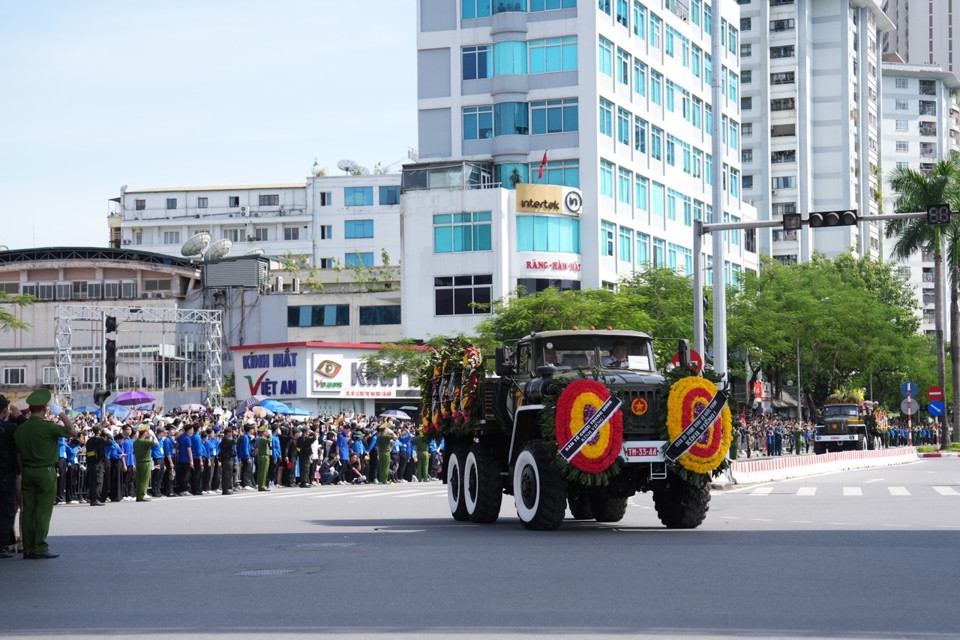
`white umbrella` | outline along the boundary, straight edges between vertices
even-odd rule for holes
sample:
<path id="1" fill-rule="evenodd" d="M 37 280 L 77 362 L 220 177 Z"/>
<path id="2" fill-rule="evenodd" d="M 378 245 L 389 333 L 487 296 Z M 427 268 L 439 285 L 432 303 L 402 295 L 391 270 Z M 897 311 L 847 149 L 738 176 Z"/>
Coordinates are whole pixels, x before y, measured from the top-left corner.
<path id="1" fill-rule="evenodd" d="M 394 418 L 402 420 L 412 420 L 411 416 L 405 412 L 400 410 L 387 410 L 380 414 L 380 417 L 385 417 Z"/>

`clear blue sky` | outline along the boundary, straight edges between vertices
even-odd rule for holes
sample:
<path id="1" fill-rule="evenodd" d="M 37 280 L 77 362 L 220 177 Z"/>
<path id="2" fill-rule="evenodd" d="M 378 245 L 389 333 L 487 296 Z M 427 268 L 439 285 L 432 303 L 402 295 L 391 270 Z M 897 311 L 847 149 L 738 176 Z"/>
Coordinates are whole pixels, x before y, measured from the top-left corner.
<path id="1" fill-rule="evenodd" d="M 0 0 L 0 221 L 0 243 L 13 249 L 40 246 L 106 246 L 108 201 L 125 185 L 134 188 L 301 182 L 309 174 L 315 159 L 331 173 L 340 159 L 350 159 L 369 168 L 405 160 L 408 147 L 416 147 L 416 29 L 414 0 L 146 0 Z"/>

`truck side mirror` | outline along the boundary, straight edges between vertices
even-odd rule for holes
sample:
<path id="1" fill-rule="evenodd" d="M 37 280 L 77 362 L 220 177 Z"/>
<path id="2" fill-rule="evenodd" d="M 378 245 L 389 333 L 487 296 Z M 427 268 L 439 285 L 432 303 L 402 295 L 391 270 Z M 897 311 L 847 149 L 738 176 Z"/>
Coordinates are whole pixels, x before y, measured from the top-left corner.
<path id="1" fill-rule="evenodd" d="M 497 346 L 495 352 L 495 371 L 498 376 L 506 376 L 516 373 L 513 364 L 510 360 L 512 354 L 510 352 L 505 346 Z"/>

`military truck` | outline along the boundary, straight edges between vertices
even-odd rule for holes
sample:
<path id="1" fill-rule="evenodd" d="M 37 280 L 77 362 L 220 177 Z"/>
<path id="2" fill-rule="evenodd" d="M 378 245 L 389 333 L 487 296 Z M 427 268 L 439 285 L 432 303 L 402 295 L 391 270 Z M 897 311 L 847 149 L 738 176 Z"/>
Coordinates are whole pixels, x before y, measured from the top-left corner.
<path id="1" fill-rule="evenodd" d="M 513 495 L 518 517 L 527 529 L 550 530 L 560 527 L 568 506 L 573 519 L 591 519 L 601 522 L 618 522 L 624 517 L 628 499 L 637 492 L 651 491 L 658 518 L 668 528 L 695 528 L 702 522 L 709 507 L 709 486 L 687 482 L 671 470 L 660 449 L 666 444 L 660 420 L 664 377 L 656 371 L 651 337 L 643 332 L 603 330 L 566 330 L 535 332 L 519 340 L 514 347 L 497 347 L 492 373 L 484 365 L 474 370 L 474 384 L 463 383 L 456 401 L 477 408 L 467 423 L 444 427 L 444 474 L 450 511 L 455 520 L 488 523 L 498 520 L 504 495 Z M 617 469 L 607 484 L 572 481 L 561 466 L 568 463 L 558 455 L 556 442 L 543 434 L 543 415 L 556 405 L 557 398 L 564 385 L 583 379 L 599 379 L 621 402 L 622 440 Z M 433 395 L 433 413 L 437 415 L 438 398 L 451 397 L 450 389 L 457 382 L 435 367 L 431 390 L 425 390 L 425 398 Z"/>
<path id="2" fill-rule="evenodd" d="M 871 426 L 872 418 L 861 402 L 837 402 L 825 404 L 823 415 L 823 424 L 817 425 L 814 442 L 814 454 L 820 454 L 831 452 L 874 449 L 875 439 Z"/>

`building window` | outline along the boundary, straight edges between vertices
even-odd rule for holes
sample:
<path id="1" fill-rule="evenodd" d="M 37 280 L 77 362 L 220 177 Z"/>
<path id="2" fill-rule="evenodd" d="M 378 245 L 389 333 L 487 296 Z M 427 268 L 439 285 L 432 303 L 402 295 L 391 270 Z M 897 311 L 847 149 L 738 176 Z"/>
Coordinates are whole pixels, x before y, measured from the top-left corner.
<path id="1" fill-rule="evenodd" d="M 530 107 L 531 132 L 536 135 L 549 133 L 572 132 L 578 130 L 578 99 L 565 99 L 531 102 Z"/>
<path id="2" fill-rule="evenodd" d="M 770 74 L 770 83 L 774 85 L 791 84 L 795 83 L 795 71 L 790 71 L 788 72 L 779 72 Z"/>
<path id="3" fill-rule="evenodd" d="M 619 166 L 618 171 L 617 200 L 627 205 L 631 205 L 633 175 L 632 171 Z"/>
<path id="4" fill-rule="evenodd" d="M 175 198 L 167 198 L 166 201 L 166 209 L 169 210 L 173 210 L 177 208 L 177 199 Z"/>
<path id="5" fill-rule="evenodd" d="M 741 151 L 741 163 L 744 164 L 751 163 L 753 159 L 753 149 L 745 149 Z"/>
<path id="6" fill-rule="evenodd" d="M 618 47 L 617 50 L 617 59 L 616 78 L 619 83 L 625 85 L 629 85 L 631 62 L 631 55 L 623 49 Z"/>
<path id="7" fill-rule="evenodd" d="M 344 188 L 344 202 L 345 206 L 373 206 L 373 186 L 366 186 L 364 187 L 348 187 Z"/>
<path id="8" fill-rule="evenodd" d="M 300 227 L 284 227 L 284 241 L 295 241 L 300 239 Z"/>
<path id="9" fill-rule="evenodd" d="M 146 206 L 145 205 L 145 199 L 136 199 L 135 202 L 135 210 L 140 211 L 145 210 Z"/>
<path id="10" fill-rule="evenodd" d="M 228 196 L 228 206 L 232 208 L 239 207 L 240 205 L 240 198 L 237 196 Z"/>
<path id="11" fill-rule="evenodd" d="M 602 11 L 608 15 L 611 15 L 611 4 L 610 0 L 598 0 L 598 8 Z"/>
<path id="12" fill-rule="evenodd" d="M 483 17 L 489 17 L 491 14 L 491 0 L 461 0 L 462 19 L 469 19 Z"/>
<path id="13" fill-rule="evenodd" d="M 542 251 L 573 253 L 580 253 L 580 222 L 578 218 L 559 216 L 518 215 L 516 220 L 517 238 L 517 251 L 531 252 Z"/>
<path id="14" fill-rule="evenodd" d="M 390 185 L 388 186 L 379 186 L 379 205 L 397 205 L 400 201 L 400 185 Z"/>
<path id="15" fill-rule="evenodd" d="M 492 298 L 492 275 L 462 275 L 456 276 L 434 277 L 435 299 L 435 314 L 439 316 L 460 315 L 490 314 L 489 306 Z"/>
<path id="16" fill-rule="evenodd" d="M 895 130 L 898 132 L 908 132 L 908 120 L 896 120 Z"/>
<path id="17" fill-rule="evenodd" d="M 180 231 L 163 231 L 163 244 L 172 245 L 176 244 L 180 244 Z"/>
<path id="18" fill-rule="evenodd" d="M 374 267 L 374 256 L 373 252 L 353 252 L 351 253 L 346 253 L 344 257 L 344 266 L 348 268 L 367 267 Z"/>
<path id="19" fill-rule="evenodd" d="M 663 76 L 658 72 L 651 70 L 650 75 L 650 99 L 653 104 L 662 105 L 663 81 Z"/>
<path id="20" fill-rule="evenodd" d="M 398 305 L 379 305 L 375 306 L 360 306 L 358 310 L 359 312 L 359 326 L 396 325 L 401 324 L 401 307 Z"/>
<path id="21" fill-rule="evenodd" d="M 625 145 L 630 145 L 631 139 L 631 132 L 632 114 L 627 110 L 618 107 L 618 119 L 617 138 L 619 142 Z"/>
<path id="22" fill-rule="evenodd" d="M 563 9 L 564 8 L 576 8 L 576 0 L 529 0 L 529 11 L 534 12 Z"/>
<path id="23" fill-rule="evenodd" d="M 908 111 L 908 101 L 905 99 L 895 99 L 895 110 L 900 111 Z"/>
<path id="24" fill-rule="evenodd" d="M 612 76 L 613 45 L 609 40 L 601 36 L 599 39 L 598 60 L 600 74 L 601 73 L 608 76 Z"/>
<path id="25" fill-rule="evenodd" d="M 653 159 L 661 160 L 662 158 L 663 130 L 655 126 L 651 126 L 651 147 L 650 154 Z"/>
<path id="26" fill-rule="evenodd" d="M 770 59 L 789 58 L 795 56 L 795 45 L 784 45 L 782 46 L 778 46 L 770 47 Z"/>
<path id="27" fill-rule="evenodd" d="M 752 84 L 752 70 L 741 70 L 741 84 Z"/>
<path id="28" fill-rule="evenodd" d="M 328 240 L 333 238 L 333 225 L 319 225 L 319 235 L 321 240 Z"/>
<path id="29" fill-rule="evenodd" d="M 906 141 L 896 141 L 896 152 L 901 153 L 905 153 L 909 152 L 909 143 Z"/>
<path id="30" fill-rule="evenodd" d="M 349 326 L 349 305 L 345 304 L 327 305 L 288 306 L 288 328 L 307 327 L 322 327 Z"/>
<path id="31" fill-rule="evenodd" d="M 265 242 L 269 240 L 268 228 L 264 227 L 258 227 L 254 229 L 254 240 L 258 242 Z"/>
<path id="32" fill-rule="evenodd" d="M 601 256 L 614 257 L 616 225 L 606 221 L 601 221 L 600 245 Z"/>
<path id="33" fill-rule="evenodd" d="M 492 62 L 491 49 L 490 45 L 463 47 L 462 52 L 462 76 L 463 80 L 481 79 L 491 77 L 492 73 Z"/>
<path id="34" fill-rule="evenodd" d="M 57 371 L 56 367 L 47 366 L 42 368 L 42 384 L 49 386 L 55 385 L 57 382 Z"/>
<path id="35" fill-rule="evenodd" d="M 82 383 L 86 386 L 91 386 L 98 385 L 100 382 L 102 371 L 101 367 L 97 366 L 84 366 L 82 370 Z"/>
<path id="36" fill-rule="evenodd" d="M 740 99 L 740 103 L 741 111 L 747 111 L 752 110 L 752 97 L 746 96 Z"/>
<path id="37" fill-rule="evenodd" d="M 259 206 L 279 206 L 279 194 L 264 194 L 259 196 L 258 200 Z"/>
<path id="38" fill-rule="evenodd" d="M 170 292 L 172 283 L 170 279 L 147 279 L 143 281 L 145 292 Z"/>
<path id="39" fill-rule="evenodd" d="M 773 151 L 771 154 L 771 163 L 789 163 L 796 162 L 796 150 L 783 150 L 781 151 Z"/>
<path id="40" fill-rule="evenodd" d="M 610 137 L 613 137 L 613 103 L 604 98 L 600 98 L 599 103 L 599 132 L 603 135 Z"/>
<path id="41" fill-rule="evenodd" d="M 795 97 L 788 97 L 786 98 L 776 98 L 771 100 L 771 111 L 783 111 L 795 109 Z"/>
<path id="42" fill-rule="evenodd" d="M 208 197 L 198 197 L 197 200 L 197 208 L 203 209 L 208 208 Z"/>
<path id="43" fill-rule="evenodd" d="M 529 131 L 529 105 L 525 102 L 514 102 L 504 102 L 494 105 L 494 136 L 509 135 L 527 135 Z"/>
<path id="44" fill-rule="evenodd" d="M 470 212 L 451 214 L 438 214 L 433 216 L 434 253 L 449 253 L 483 251 L 492 251 L 492 215 L 490 211 L 485 212 Z"/>
<path id="45" fill-rule="evenodd" d="M 319 206 L 333 206 L 332 192 L 326 191 L 318 192 L 318 200 Z"/>
<path id="46" fill-rule="evenodd" d="M 536 180 L 544 184 L 561 185 L 575 188 L 579 188 L 579 160 L 561 160 L 559 161 L 548 161 L 544 171 L 544 177 L 542 181 Z M 540 163 L 533 163 L 527 167 L 528 169 L 528 175 L 536 175 L 539 171 Z"/>
<path id="47" fill-rule="evenodd" d="M 25 375 L 25 367 L 12 367 L 3 369 L 3 377 L 4 385 L 11 386 L 21 386 L 26 384 Z"/>
<path id="48" fill-rule="evenodd" d="M 637 173 L 635 176 L 635 182 L 634 187 L 635 193 L 634 198 L 637 209 L 644 211 L 648 210 L 649 179 Z"/>
<path id="49" fill-rule="evenodd" d="M 348 220 L 344 222 L 344 239 L 374 238 L 374 224 L 372 219 L 367 220 Z"/>
<path id="50" fill-rule="evenodd" d="M 528 66 L 530 74 L 535 74 L 577 70 L 577 36 L 567 36 L 563 37 L 533 40 L 529 41 L 528 46 L 529 61 Z"/>
<path id="51" fill-rule="evenodd" d="M 772 178 L 772 189 L 781 189 L 796 188 L 796 176 L 779 176 Z"/>
<path id="52" fill-rule="evenodd" d="M 631 229 L 621 226 L 619 229 L 619 247 L 618 256 L 620 261 L 632 264 L 633 238 L 633 232 Z"/>
<path id="53" fill-rule="evenodd" d="M 770 32 L 781 32 L 795 29 L 795 19 L 790 18 L 788 19 L 780 19 L 770 20 L 769 25 Z"/>
<path id="54" fill-rule="evenodd" d="M 896 77 L 895 80 L 895 87 L 898 89 L 908 89 L 908 79 L 903 77 Z"/>
<path id="55" fill-rule="evenodd" d="M 493 137 L 493 109 L 492 105 L 475 107 L 464 107 L 462 111 L 463 129 L 463 140 L 469 140 L 485 139 Z"/>
<path id="56" fill-rule="evenodd" d="M 230 241 L 234 243 L 243 241 L 245 239 L 244 234 L 243 228 L 226 228 L 222 230 L 222 238 Z"/>
<path id="57" fill-rule="evenodd" d="M 601 158 L 600 165 L 600 195 L 610 197 L 612 198 L 614 194 L 613 185 L 614 164 L 611 162 Z"/>

